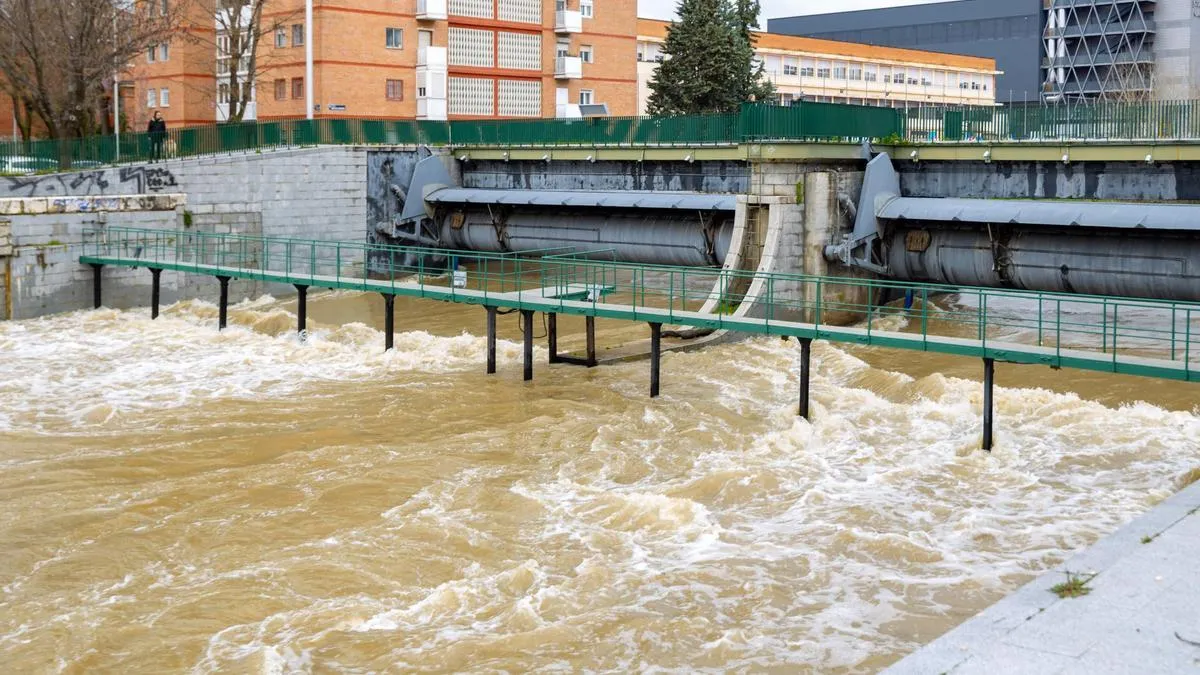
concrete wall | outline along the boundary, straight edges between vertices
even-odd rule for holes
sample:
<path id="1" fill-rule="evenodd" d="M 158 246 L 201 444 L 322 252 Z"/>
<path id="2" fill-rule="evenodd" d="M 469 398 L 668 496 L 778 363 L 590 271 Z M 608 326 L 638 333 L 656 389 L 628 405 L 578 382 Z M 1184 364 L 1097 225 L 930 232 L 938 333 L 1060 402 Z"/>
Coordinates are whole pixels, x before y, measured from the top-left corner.
<path id="1" fill-rule="evenodd" d="M 952 162 L 922 161 L 918 163 L 899 161 L 895 164 L 901 176 L 902 191 L 906 196 L 923 197 L 1089 199 L 1132 201 L 1200 201 L 1200 166 L 1186 162 L 1151 164 L 1128 162 L 1091 162 L 1064 164 L 1060 162 Z"/>
<path id="2" fill-rule="evenodd" d="M 0 178 L 0 200 L 14 199 L 0 211 L 0 218 L 7 218 L 14 246 L 13 256 L 0 259 L 14 280 L 4 287 L 10 307 L 0 317 L 23 318 L 91 307 L 91 269 L 77 263 L 88 231 L 110 225 L 359 242 L 366 240 L 371 218 L 389 217 L 394 200 L 387 200 L 388 185 L 394 182 L 406 187 L 418 152 L 410 147 L 384 150 L 348 147 L 322 147 L 182 160 L 56 175 Z M 148 304 L 150 276 L 147 271 L 104 269 L 104 305 L 128 307 Z M 212 279 L 163 272 L 163 303 L 189 298 L 215 299 L 218 286 Z M 291 287 L 248 282 L 233 282 L 230 296 L 238 300 L 266 293 L 293 293 Z M 174 195 L 171 207 L 155 204 L 153 196 Z M 113 200 L 108 197 L 137 195 L 137 200 Z"/>
<path id="3" fill-rule="evenodd" d="M 0 197 L 76 196 L 186 193 L 193 224 L 221 229 L 250 226 L 249 231 L 266 235 L 362 241 L 367 217 L 366 192 L 367 150 L 353 147 L 322 147 L 180 160 L 66 174 L 0 178 Z"/>
<path id="4" fill-rule="evenodd" d="M 684 161 L 614 161 L 593 163 L 584 161 L 555 161 L 548 163 L 537 161 L 468 161 L 463 168 L 464 187 L 512 189 L 691 191 L 718 193 L 746 193 L 750 191 L 750 169 L 745 163 L 730 161 L 709 161 L 689 163 Z"/>
<path id="5" fill-rule="evenodd" d="M 96 240 L 98 230 L 115 225 L 131 227 L 171 230 L 182 228 L 186 197 L 178 193 L 152 196 L 0 199 L 0 296 L 3 300 L 2 319 L 22 319 L 92 306 L 92 269 L 77 262 L 89 242 Z M 151 275 L 146 270 L 110 269 L 104 272 L 106 306 L 125 307 L 148 304 Z M 164 302 L 207 295 L 205 285 L 212 282 L 208 278 L 164 273 L 162 290 Z"/>

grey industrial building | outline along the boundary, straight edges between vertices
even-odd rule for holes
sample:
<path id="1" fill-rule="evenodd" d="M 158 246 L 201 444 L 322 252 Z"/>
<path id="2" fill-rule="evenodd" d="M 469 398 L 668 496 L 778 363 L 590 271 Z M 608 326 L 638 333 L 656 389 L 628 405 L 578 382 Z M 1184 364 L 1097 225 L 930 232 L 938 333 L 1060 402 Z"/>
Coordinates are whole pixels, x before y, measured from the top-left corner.
<path id="1" fill-rule="evenodd" d="M 994 58 L 1003 74 L 996 83 L 997 102 L 1042 100 L 1052 102 L 1086 99 L 1127 101 L 1145 99 L 1200 99 L 1200 47 L 1200 13 L 1200 0 L 959 0 L 931 4 L 772 19 L 767 23 L 770 32 Z"/>
<path id="2" fill-rule="evenodd" d="M 769 19 L 768 32 L 992 58 L 1003 73 L 996 81 L 996 100 L 1000 103 L 1025 100 L 1036 101 L 1042 96 L 1043 0 L 959 0 L 961 1 L 847 12 Z"/>

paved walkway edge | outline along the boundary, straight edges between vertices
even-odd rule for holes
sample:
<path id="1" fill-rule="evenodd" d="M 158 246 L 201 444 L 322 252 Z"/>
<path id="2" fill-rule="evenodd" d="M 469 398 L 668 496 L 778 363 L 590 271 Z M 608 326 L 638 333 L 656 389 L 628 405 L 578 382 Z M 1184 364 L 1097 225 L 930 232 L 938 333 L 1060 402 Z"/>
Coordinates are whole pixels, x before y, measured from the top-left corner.
<path id="1" fill-rule="evenodd" d="M 1125 667 L 1141 664 L 1140 672 L 1178 672 L 1179 665 L 1190 665 L 1186 672 L 1199 672 L 1200 649 L 1178 637 L 1170 613 L 1177 602 L 1200 603 L 1200 558 L 1191 558 L 1200 547 L 1196 534 L 1200 509 L 1200 482 L 1193 483 L 1140 516 L 887 669 L 888 675 L 923 675 L 1014 672 L 1029 673 L 1094 672 L 1098 661 L 1102 672 L 1136 672 Z M 1066 580 L 1066 572 L 1097 574 L 1089 584 L 1094 592 L 1081 598 L 1059 599 L 1049 588 Z M 1147 641 L 1152 633 L 1162 633 L 1143 646 L 1129 637 Z M 1192 619 L 1190 629 L 1200 630 L 1200 620 Z M 1097 659 L 1105 651 L 1110 652 L 1102 662 Z M 1200 617 L 1200 608 L 1191 616 Z M 1193 631 L 1191 640 L 1200 639 Z"/>

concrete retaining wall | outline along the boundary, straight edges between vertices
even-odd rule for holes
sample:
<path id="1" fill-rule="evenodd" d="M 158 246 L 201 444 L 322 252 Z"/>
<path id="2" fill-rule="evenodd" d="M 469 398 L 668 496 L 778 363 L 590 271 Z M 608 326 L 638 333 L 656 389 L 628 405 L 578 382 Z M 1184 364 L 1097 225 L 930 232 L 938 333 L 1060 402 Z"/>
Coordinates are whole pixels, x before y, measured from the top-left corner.
<path id="1" fill-rule="evenodd" d="M 916 163 L 902 159 L 895 163 L 900 174 L 903 194 L 916 197 L 1091 199 L 1131 201 L 1200 201 L 1200 166 L 1189 162 L 1153 164 L 1126 162 L 1074 162 L 1066 165 L 1061 162 L 956 162 L 924 161 Z"/>
<path id="2" fill-rule="evenodd" d="M 92 269 L 77 262 L 87 242 L 94 238 L 97 231 L 111 225 L 172 230 L 182 227 L 186 196 L 178 194 L 96 197 L 0 199 L 0 245 L 0 265 L 0 296 L 3 300 L 3 318 L 22 319 L 92 306 Z M 124 307 L 147 304 L 149 298 L 150 274 L 144 270 L 112 269 L 105 271 L 106 305 Z M 163 278 L 163 296 L 166 301 L 205 295 L 204 279 L 166 273 Z"/>
<path id="3" fill-rule="evenodd" d="M 465 187 L 506 189 L 692 191 L 715 193 L 746 193 L 750 191 L 750 169 L 745 163 L 732 161 L 708 161 L 691 163 L 684 161 L 617 161 L 597 162 L 557 160 L 549 163 L 537 161 L 518 161 L 472 160 L 463 165 L 463 181 Z"/>

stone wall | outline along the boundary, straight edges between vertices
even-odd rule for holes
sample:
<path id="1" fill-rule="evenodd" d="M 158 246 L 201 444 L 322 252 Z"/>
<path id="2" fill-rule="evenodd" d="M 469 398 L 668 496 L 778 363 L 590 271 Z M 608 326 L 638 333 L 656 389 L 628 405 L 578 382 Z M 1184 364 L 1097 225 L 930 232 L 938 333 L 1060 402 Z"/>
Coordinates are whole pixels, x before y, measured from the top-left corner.
<path id="1" fill-rule="evenodd" d="M 174 230 L 182 226 L 187 197 L 178 194 L 107 197 L 0 199 L 0 296 L 3 300 L 2 319 L 22 319 L 92 306 L 92 269 L 79 263 L 79 257 L 105 228 L 116 226 Z M 114 269 L 104 270 L 105 305 L 123 307 L 148 304 L 151 275 L 144 270 Z M 206 295 L 205 278 L 165 273 L 163 277 L 163 297 L 166 302 Z"/>

